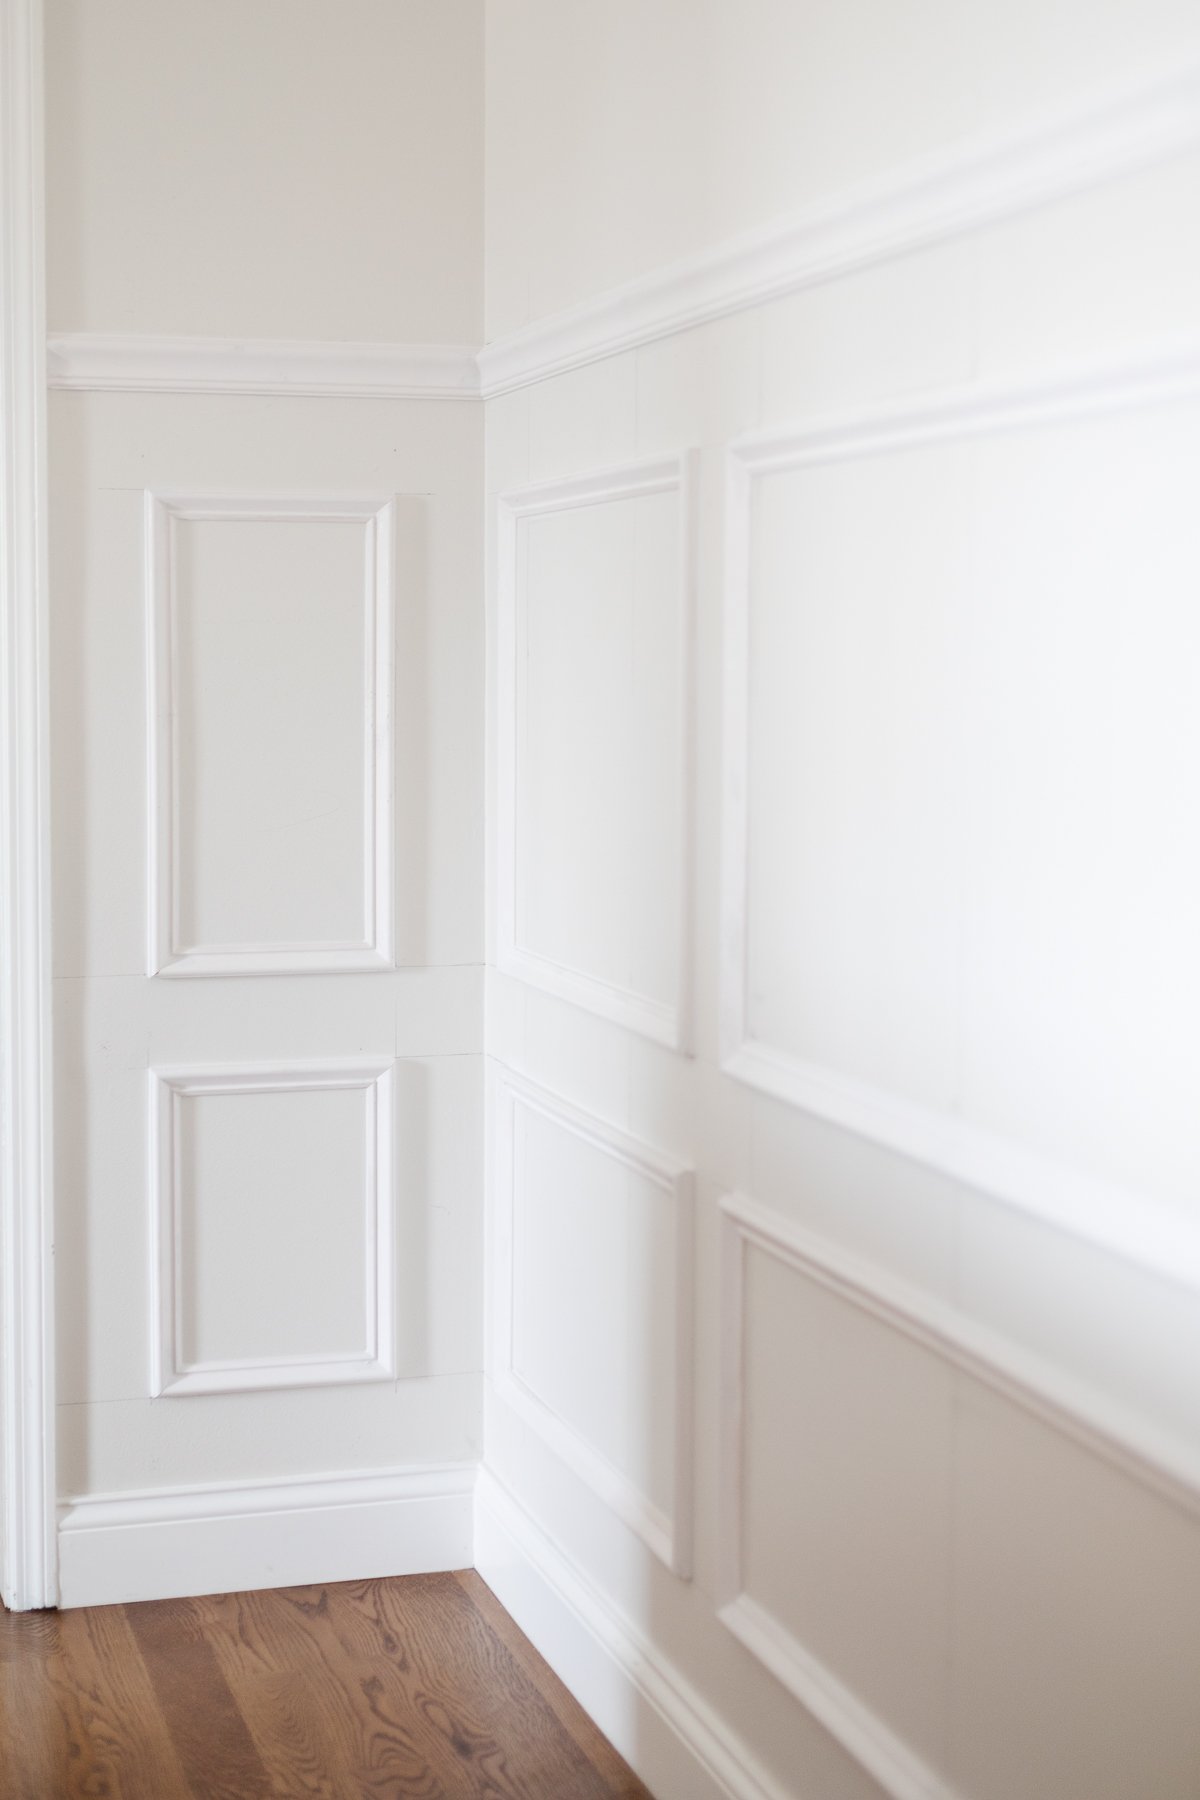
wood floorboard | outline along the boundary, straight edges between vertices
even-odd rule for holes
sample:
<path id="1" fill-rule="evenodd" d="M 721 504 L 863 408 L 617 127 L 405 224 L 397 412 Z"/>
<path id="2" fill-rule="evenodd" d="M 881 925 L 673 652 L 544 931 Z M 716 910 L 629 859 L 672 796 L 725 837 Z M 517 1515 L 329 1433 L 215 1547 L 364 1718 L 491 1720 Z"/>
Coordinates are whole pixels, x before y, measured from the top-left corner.
<path id="1" fill-rule="evenodd" d="M 354 1629 L 386 1650 L 388 1643 L 403 1647 L 410 1701 L 439 1742 L 443 1766 L 460 1780 L 471 1778 L 463 1793 L 498 1800 L 551 1800 L 567 1792 L 581 1800 L 608 1800 L 612 1792 L 514 1662 L 506 1648 L 456 1582 L 421 1576 L 401 1587 L 373 1584 L 347 1591 Z M 456 1645 L 453 1666 L 447 1666 L 440 1647 L 448 1634 Z"/>
<path id="2" fill-rule="evenodd" d="M 470 1571 L 83 1610 L 59 1614 L 0 1615 L 0 1800 L 651 1800 L 645 1789 L 534 1650 L 477 1575 Z"/>
<path id="3" fill-rule="evenodd" d="M 116 1607 L 66 1613 L 61 1616 L 61 1650 L 46 1665 L 63 1705 L 77 1699 L 82 1711 L 83 1743 L 110 1773 L 108 1788 L 84 1782 L 63 1792 L 90 1796 L 99 1792 L 119 1800 L 145 1793 L 161 1795 L 163 1800 L 190 1800 L 190 1792 L 154 1687 L 123 1608 Z M 130 1733 L 127 1723 L 132 1718 L 139 1720 L 138 1729 Z"/>
<path id="4" fill-rule="evenodd" d="M 609 1784 L 605 1792 L 616 1800 L 645 1800 L 647 1791 L 594 1722 L 552 1670 L 475 1570 L 464 1570 L 455 1577 L 497 1638 L 501 1641 L 537 1693 L 553 1709 L 560 1725 L 568 1732 L 597 1773 Z"/>
<path id="5" fill-rule="evenodd" d="M 207 1800 L 273 1800 L 271 1780 L 258 1754 L 245 1721 L 219 1665 L 211 1643 L 188 1629 L 191 1603 L 185 1599 L 133 1604 L 124 1609 L 173 1743 L 194 1794 L 206 1793 Z M 200 1790 L 196 1777 L 201 1769 L 206 1786 Z"/>

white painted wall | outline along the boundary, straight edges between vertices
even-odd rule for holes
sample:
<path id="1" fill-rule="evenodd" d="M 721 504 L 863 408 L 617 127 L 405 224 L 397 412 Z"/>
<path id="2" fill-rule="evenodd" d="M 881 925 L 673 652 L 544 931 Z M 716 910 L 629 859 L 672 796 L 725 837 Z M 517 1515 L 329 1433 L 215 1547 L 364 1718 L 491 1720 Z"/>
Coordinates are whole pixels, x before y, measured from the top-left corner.
<path id="1" fill-rule="evenodd" d="M 59 1347 L 62 1596 L 67 1603 L 470 1562 L 471 1466 L 480 1446 L 483 665 L 479 400 L 353 398 L 341 344 L 476 339 L 481 305 L 481 9 L 465 2 L 188 8 L 50 0 L 47 21 L 51 326 L 122 335 L 135 362 L 145 335 L 334 340 L 334 391 L 314 398 L 195 392 L 53 392 L 50 434 Z"/>
<path id="2" fill-rule="evenodd" d="M 541 0 L 506 0 L 488 8 L 487 174 L 488 334 L 490 340 L 788 212 L 887 175 L 895 166 L 1101 90 L 1115 77 L 1135 79 L 1169 64 L 1196 21 L 1189 0 L 1151 0 L 1137 9 L 1123 0 L 1083 9 L 1074 4 L 950 5 L 934 0 L 898 9 L 881 0 L 743 0 L 621 0 L 593 9 Z"/>
<path id="3" fill-rule="evenodd" d="M 588 8 L 509 0 L 487 13 L 487 452 L 492 820 L 490 1383 L 479 1566 L 660 1794 L 964 1800 L 1185 1800 L 1199 1789 L 1200 1221 L 1193 1114 L 1200 855 L 1186 775 L 1200 752 L 1194 595 L 1200 549 L 1189 485 L 1200 433 L 1200 120 L 1191 6 L 619 5 Z M 618 957 L 661 908 L 673 835 L 691 814 L 691 1057 L 611 995 Z M 695 536 L 657 559 L 618 533 L 619 506 L 578 500 L 697 450 Z M 690 790 L 665 826 L 688 641 L 663 629 L 690 578 L 696 613 Z M 664 1254 L 662 1203 L 630 1176 L 630 1147 L 691 1174 L 695 1234 Z M 682 1568 L 647 1525 L 670 1443 L 695 1427 L 670 1504 L 694 1516 L 694 1556 Z M 671 1353 L 680 1286 L 694 1297 L 694 1400 Z M 530 895 L 571 902 L 540 923 Z M 513 1136 L 533 1092 L 537 1131 Z"/>
<path id="4" fill-rule="evenodd" d="M 475 341 L 481 321 L 482 38 L 477 0 L 253 0 L 212 0 L 199 8 L 177 0 L 120 0 L 116 7 L 79 0 L 52 0 L 47 8 L 48 128 L 48 310 L 51 331 L 451 343 Z"/>

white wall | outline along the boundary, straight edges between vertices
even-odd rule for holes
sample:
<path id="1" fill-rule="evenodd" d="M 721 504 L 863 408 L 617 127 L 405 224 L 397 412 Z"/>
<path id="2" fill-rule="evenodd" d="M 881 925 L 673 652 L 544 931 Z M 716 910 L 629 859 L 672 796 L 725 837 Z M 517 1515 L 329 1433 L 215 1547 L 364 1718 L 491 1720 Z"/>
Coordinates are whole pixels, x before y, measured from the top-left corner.
<path id="1" fill-rule="evenodd" d="M 1188 488 L 1199 439 L 1200 130 L 1190 6 L 569 6 L 526 0 L 488 8 L 487 281 L 487 457 L 492 789 L 489 1480 L 478 1557 L 502 1596 L 661 1794 L 1081 1800 L 1193 1795 L 1200 1787 L 1196 1360 L 1200 1337 L 1195 1091 L 1197 837 L 1184 772 L 1196 763 L 1195 509 Z M 671 493 L 639 535 L 627 488 L 698 450 L 693 537 L 661 531 Z M 681 955 L 690 1041 L 662 1009 Z M 695 707 L 694 751 L 679 785 L 681 693 Z M 740 259 L 725 241 L 791 219 Z M 668 1193 L 695 1228 L 668 1236 Z M 675 881 L 691 896 L 687 917 L 662 904 Z M 637 1172 L 666 1158 L 665 1188 Z M 536 1350 L 557 1320 L 558 1359 Z"/>
<path id="2" fill-rule="evenodd" d="M 488 8 L 487 169 L 487 333 L 489 340 L 794 209 L 885 175 L 897 165 L 1102 89 L 1109 81 L 1163 68 L 1196 22 L 1189 0 L 1110 1 L 1090 8 L 1019 0 L 1013 5 L 924 3 L 897 9 L 881 0 L 742 0 L 616 0 L 602 8 L 553 5 L 549 0 L 508 0 Z"/>
<path id="3" fill-rule="evenodd" d="M 470 1468 L 481 1441 L 482 825 L 481 405 L 470 399 L 303 398 L 204 391 L 193 392 L 53 392 L 50 404 L 60 1442 L 63 1601 L 70 1603 L 469 1562 Z M 473 342 L 481 313 L 481 9 L 470 3 L 94 7 L 50 0 L 48 19 L 50 322 L 60 333 L 125 333 L 126 366 L 144 370 L 148 336 Z"/>
<path id="4" fill-rule="evenodd" d="M 175 0 L 123 0 L 115 7 L 78 0 L 53 0 L 47 9 L 48 310 L 50 330 L 471 344 L 480 328 L 482 52 L 479 6 L 466 0 L 350 0 L 344 7 L 313 0 L 214 0 L 200 8 Z"/>

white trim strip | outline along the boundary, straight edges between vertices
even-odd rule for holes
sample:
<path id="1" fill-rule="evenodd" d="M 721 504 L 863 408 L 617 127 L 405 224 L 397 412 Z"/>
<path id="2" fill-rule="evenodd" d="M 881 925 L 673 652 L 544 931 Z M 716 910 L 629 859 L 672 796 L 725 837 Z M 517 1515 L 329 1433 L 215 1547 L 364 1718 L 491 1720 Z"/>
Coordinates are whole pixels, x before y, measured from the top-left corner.
<path id="1" fill-rule="evenodd" d="M 51 388 L 79 391 L 116 391 L 447 400 L 479 397 L 479 377 L 474 346 L 178 337 L 80 332 L 51 335 L 48 341 L 48 383 Z"/>
<path id="2" fill-rule="evenodd" d="M 1010 134 L 978 140 L 958 149 L 915 161 L 886 179 L 827 200 L 581 303 L 492 342 L 479 355 L 482 391 L 489 398 L 912 251 L 953 238 L 1135 171 L 1200 143 L 1200 66 L 1191 66 Z"/>
<path id="3" fill-rule="evenodd" d="M 40 0 L 0 0 L 0 719 L 0 1154 L 0 1595 L 12 1611 L 52 1606 L 56 1602 L 54 1345 L 48 671 L 43 303 L 42 28 Z"/>

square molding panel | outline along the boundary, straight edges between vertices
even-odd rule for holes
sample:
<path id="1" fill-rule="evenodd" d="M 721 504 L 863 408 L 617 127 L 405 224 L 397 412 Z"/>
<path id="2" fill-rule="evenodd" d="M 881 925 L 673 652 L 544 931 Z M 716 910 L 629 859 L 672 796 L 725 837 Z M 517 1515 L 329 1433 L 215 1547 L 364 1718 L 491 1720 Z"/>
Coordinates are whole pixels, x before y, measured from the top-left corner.
<path id="1" fill-rule="evenodd" d="M 393 847 L 394 504 L 388 497 L 229 497 L 147 492 L 145 499 L 147 667 L 148 974 L 174 977 L 375 970 L 393 967 L 394 872 Z"/>
<path id="2" fill-rule="evenodd" d="M 149 1070 L 148 1162 L 151 1203 L 151 1394 L 175 1396 L 387 1380 L 395 1378 L 393 1274 L 393 1064 L 377 1059 Z"/>
<path id="3" fill-rule="evenodd" d="M 686 1051 L 690 1038 L 693 553 L 695 454 L 687 453 L 540 485 L 501 496 L 499 505 L 498 736 L 498 964 L 503 971 L 668 1046 Z"/>

